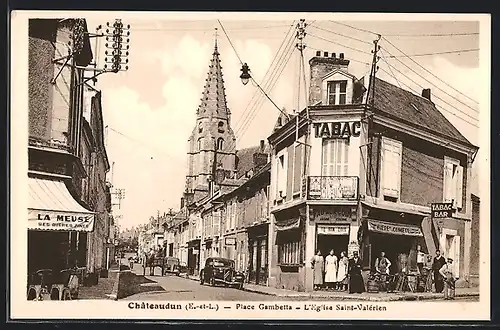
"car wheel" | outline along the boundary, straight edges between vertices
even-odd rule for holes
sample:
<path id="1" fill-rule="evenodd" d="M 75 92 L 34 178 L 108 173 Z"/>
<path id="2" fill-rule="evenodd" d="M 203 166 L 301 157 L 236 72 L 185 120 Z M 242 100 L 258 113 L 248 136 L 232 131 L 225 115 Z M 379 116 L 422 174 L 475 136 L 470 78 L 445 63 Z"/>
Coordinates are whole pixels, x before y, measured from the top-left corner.
<path id="1" fill-rule="evenodd" d="M 243 290 L 243 282 L 241 282 L 238 286 L 239 291 L 240 290 Z"/>

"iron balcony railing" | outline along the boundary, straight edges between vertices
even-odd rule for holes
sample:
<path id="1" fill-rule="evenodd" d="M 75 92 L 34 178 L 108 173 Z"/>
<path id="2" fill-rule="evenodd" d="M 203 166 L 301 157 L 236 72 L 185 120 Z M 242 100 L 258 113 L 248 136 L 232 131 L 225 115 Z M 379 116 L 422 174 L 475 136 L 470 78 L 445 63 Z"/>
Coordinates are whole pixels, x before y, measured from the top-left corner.
<path id="1" fill-rule="evenodd" d="M 307 200 L 358 200 L 358 194 L 359 178 L 355 176 L 309 176 L 307 182 Z"/>

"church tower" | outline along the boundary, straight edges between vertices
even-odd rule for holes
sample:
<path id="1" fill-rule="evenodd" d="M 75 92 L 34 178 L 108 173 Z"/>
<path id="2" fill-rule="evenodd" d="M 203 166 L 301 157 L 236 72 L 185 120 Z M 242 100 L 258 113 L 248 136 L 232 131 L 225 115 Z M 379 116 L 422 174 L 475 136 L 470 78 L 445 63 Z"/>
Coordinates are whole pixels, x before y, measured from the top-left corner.
<path id="1" fill-rule="evenodd" d="M 188 157 L 188 172 L 185 193 L 188 200 L 195 201 L 206 196 L 209 190 L 209 185 L 214 179 L 218 183 L 224 179 L 215 173 L 225 173 L 224 177 L 230 177 L 236 171 L 236 139 L 231 126 L 231 113 L 227 106 L 222 69 L 216 38 L 213 52 L 200 104 L 197 110 L 196 123 L 188 142 L 189 146 Z"/>

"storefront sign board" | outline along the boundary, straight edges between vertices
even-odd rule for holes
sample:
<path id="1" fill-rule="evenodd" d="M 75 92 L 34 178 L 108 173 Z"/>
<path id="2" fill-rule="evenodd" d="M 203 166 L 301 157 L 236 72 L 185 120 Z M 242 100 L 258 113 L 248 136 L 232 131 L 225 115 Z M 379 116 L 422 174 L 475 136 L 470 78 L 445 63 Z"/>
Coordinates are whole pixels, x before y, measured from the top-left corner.
<path id="1" fill-rule="evenodd" d="M 356 121 L 354 122 L 331 122 L 315 123 L 313 124 L 314 134 L 315 138 L 348 138 L 352 136 L 355 137 L 359 137 L 361 130 L 361 121 Z"/>
<path id="2" fill-rule="evenodd" d="M 348 235 L 349 233 L 349 226 L 347 225 L 341 226 L 343 225 L 318 225 L 317 232 L 318 234 L 325 235 Z"/>
<path id="3" fill-rule="evenodd" d="M 380 233 L 397 235 L 412 236 L 424 236 L 421 230 L 419 227 L 405 224 L 398 224 L 381 221 L 369 219 L 368 222 L 368 229 L 371 231 Z"/>
<path id="4" fill-rule="evenodd" d="M 432 203 L 431 206 L 431 218 L 445 218 L 452 217 L 454 211 L 453 207 L 453 203 Z"/>
<path id="5" fill-rule="evenodd" d="M 93 231 L 95 215 L 94 214 L 84 213 L 60 212 L 47 210 L 40 210 L 28 209 L 28 229 L 33 230 L 69 231 L 90 232 Z"/>
<path id="6" fill-rule="evenodd" d="M 348 246 L 348 258 L 352 258 L 354 256 L 354 252 L 358 252 L 359 255 L 359 244 L 358 244 L 355 242 L 351 242 Z"/>
<path id="7" fill-rule="evenodd" d="M 236 241 L 234 237 L 226 237 L 225 240 L 225 245 L 235 245 Z"/>

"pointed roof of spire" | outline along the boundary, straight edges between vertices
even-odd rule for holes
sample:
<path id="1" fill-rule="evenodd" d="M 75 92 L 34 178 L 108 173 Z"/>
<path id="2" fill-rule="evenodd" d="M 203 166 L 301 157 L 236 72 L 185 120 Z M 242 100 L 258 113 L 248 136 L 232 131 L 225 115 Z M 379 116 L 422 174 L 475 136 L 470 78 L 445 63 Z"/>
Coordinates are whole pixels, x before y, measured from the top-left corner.
<path id="1" fill-rule="evenodd" d="M 202 94 L 201 103 L 197 111 L 198 118 L 209 117 L 216 117 L 229 120 L 230 112 L 227 107 L 227 103 L 223 78 L 221 62 L 219 56 L 217 39 L 217 35 L 216 33 L 214 48 L 208 71 L 203 93 Z"/>

